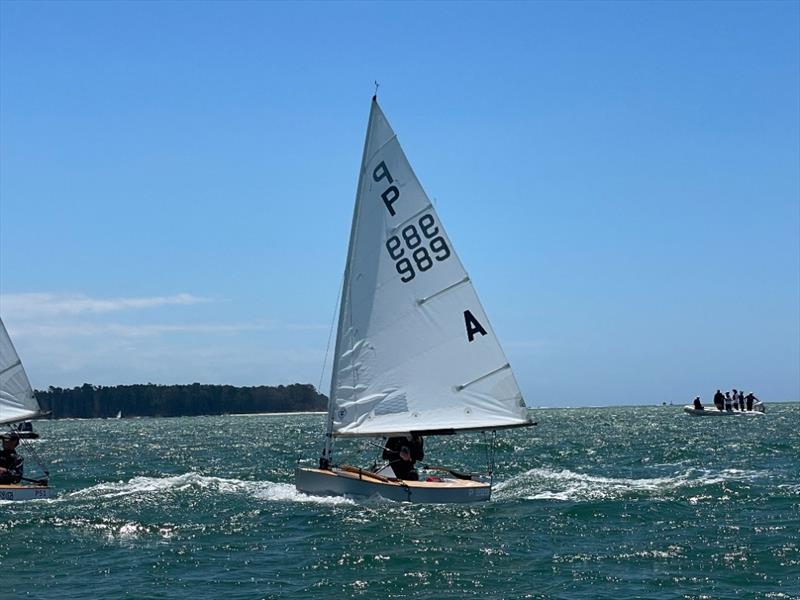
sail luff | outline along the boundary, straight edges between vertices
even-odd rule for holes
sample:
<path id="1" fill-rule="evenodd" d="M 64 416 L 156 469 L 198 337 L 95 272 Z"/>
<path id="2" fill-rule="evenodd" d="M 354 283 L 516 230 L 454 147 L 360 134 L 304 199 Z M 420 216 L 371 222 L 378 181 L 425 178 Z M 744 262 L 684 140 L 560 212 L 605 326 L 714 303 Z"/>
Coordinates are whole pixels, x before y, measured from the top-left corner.
<path id="1" fill-rule="evenodd" d="M 358 179 L 349 239 L 338 317 L 336 338 L 334 348 L 326 424 L 325 445 L 323 452 L 323 460 L 329 460 L 332 452 L 333 429 L 337 380 L 336 375 L 338 371 L 342 338 L 342 329 L 345 321 L 344 317 L 347 306 L 346 298 L 349 292 L 351 265 L 357 231 L 357 225 L 360 203 L 360 192 L 366 167 L 368 146 L 369 143 L 374 111 L 377 104 L 376 96 L 373 96 L 371 103 L 370 114 L 366 131 L 361 164 Z"/>

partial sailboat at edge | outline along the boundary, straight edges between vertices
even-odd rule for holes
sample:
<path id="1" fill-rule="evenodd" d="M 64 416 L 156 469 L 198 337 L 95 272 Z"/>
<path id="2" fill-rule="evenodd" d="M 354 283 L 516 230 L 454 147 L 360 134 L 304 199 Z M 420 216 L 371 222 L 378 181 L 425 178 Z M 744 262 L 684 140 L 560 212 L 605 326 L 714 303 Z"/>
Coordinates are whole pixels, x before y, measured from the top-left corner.
<path id="1" fill-rule="evenodd" d="M 381 108 L 373 96 L 359 178 L 340 305 L 323 451 L 317 468 L 297 466 L 296 487 L 301 492 L 319 495 L 379 496 L 395 500 L 417 502 L 472 502 L 490 499 L 491 481 L 452 472 L 411 481 L 384 476 L 382 469 L 369 470 L 335 463 L 334 440 L 347 437 L 398 437 L 447 435 L 462 432 L 494 432 L 500 429 L 533 425 L 513 372 L 467 274 L 431 202 L 421 186 Z"/>
<path id="2" fill-rule="evenodd" d="M 3 323 L 0 318 L 0 426 L 7 426 L 8 432 L 0 430 L 0 434 L 24 438 L 11 426 L 16 423 L 20 423 L 47 416 L 42 411 L 36 399 L 21 361 Z M 0 484 L 0 500 L 27 500 L 45 498 L 49 497 L 49 488 L 46 479 L 38 480 L 24 478 L 21 483 Z"/>

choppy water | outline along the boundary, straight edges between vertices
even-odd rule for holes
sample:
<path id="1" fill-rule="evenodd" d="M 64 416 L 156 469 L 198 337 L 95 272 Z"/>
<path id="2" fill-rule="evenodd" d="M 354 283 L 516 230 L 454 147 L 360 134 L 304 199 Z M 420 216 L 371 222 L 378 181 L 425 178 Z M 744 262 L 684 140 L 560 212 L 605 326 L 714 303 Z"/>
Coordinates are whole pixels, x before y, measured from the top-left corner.
<path id="1" fill-rule="evenodd" d="M 301 496 L 291 481 L 297 457 L 317 457 L 323 416 L 301 415 L 43 422 L 37 427 L 44 437 L 34 445 L 51 466 L 57 496 L 53 500 L 0 504 L 0 597 L 5 598 L 322 598 L 800 598 L 800 404 L 769 405 L 766 418 L 690 418 L 675 407 L 536 410 L 539 427 L 498 434 L 496 488 L 491 502 L 477 505 L 419 505 Z M 480 434 L 427 440 L 426 460 L 463 468 L 486 465 Z M 341 456 L 363 465 L 376 454 L 361 441 L 341 448 Z"/>

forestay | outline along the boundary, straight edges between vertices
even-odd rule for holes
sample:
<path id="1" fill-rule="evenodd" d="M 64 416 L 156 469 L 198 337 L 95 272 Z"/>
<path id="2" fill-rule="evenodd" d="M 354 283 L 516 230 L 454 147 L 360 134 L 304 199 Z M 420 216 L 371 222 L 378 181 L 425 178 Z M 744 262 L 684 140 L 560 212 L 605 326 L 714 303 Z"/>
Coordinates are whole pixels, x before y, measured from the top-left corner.
<path id="1" fill-rule="evenodd" d="M 39 415 L 41 411 L 21 362 L 12 343 L 7 331 L 0 318 L 0 424 L 11 423 L 34 418 Z"/>
<path id="2" fill-rule="evenodd" d="M 515 377 L 470 281 L 437 214 L 414 173 L 392 129 L 378 105 L 373 98 L 359 181 L 339 318 L 332 379 L 328 429 L 336 436 L 403 434 L 412 431 L 433 433 L 460 430 L 486 430 L 531 424 Z"/>

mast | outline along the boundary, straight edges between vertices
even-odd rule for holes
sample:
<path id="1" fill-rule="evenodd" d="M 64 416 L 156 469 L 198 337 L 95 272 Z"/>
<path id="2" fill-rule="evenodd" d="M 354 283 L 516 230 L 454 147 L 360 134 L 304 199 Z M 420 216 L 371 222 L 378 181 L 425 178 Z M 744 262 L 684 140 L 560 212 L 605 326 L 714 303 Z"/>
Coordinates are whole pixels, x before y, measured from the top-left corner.
<path id="1" fill-rule="evenodd" d="M 374 109 L 377 104 L 377 85 L 376 93 L 372 98 L 369 118 L 362 155 L 362 159 L 357 186 L 346 262 L 340 302 L 337 331 L 332 367 L 324 447 L 320 460 L 320 468 L 325 469 L 329 468 L 333 445 L 333 418 L 335 407 L 336 379 L 335 375 L 338 371 L 339 363 L 339 350 L 342 339 L 342 328 L 347 305 L 346 300 L 349 290 L 351 264 L 354 251 L 358 217 L 360 206 L 360 194 L 367 161 L 367 152 L 373 120 Z"/>

